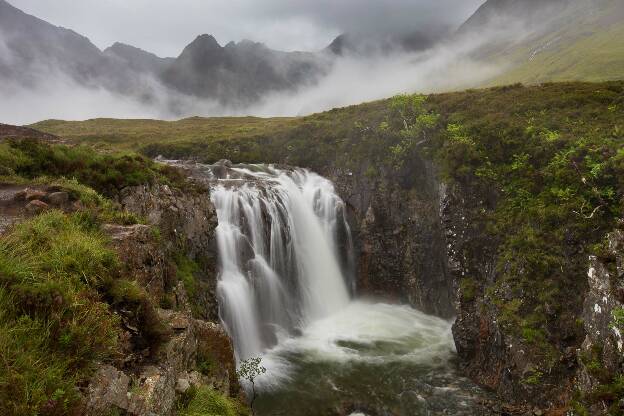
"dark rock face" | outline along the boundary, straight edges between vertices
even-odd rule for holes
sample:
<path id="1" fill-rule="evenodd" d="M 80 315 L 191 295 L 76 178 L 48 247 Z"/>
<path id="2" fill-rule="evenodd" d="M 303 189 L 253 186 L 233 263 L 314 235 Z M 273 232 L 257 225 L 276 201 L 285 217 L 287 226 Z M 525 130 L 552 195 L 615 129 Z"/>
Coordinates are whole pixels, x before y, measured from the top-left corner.
<path id="1" fill-rule="evenodd" d="M 577 387 L 581 392 L 590 393 L 595 391 L 605 384 L 609 384 L 615 378 L 624 374 L 624 341 L 622 331 L 622 322 L 618 322 L 616 316 L 623 311 L 624 303 L 624 232 L 618 229 L 607 236 L 608 246 L 606 255 L 603 259 L 592 255 L 589 260 L 588 277 L 589 288 L 584 303 L 582 316 L 586 337 L 579 351 L 579 368 L 577 378 Z M 604 415 L 611 413 L 601 404 L 589 403 L 589 410 L 592 415 Z"/>
<path id="2" fill-rule="evenodd" d="M 476 281 L 494 283 L 497 243 L 491 240 L 474 214 L 480 212 L 493 203 L 457 186 L 449 187 L 440 179 L 433 163 L 425 158 L 415 158 L 399 175 L 380 172 L 372 177 L 340 169 L 328 169 L 326 175 L 335 181 L 337 189 L 348 205 L 357 253 L 358 274 L 357 279 L 358 293 L 407 303 L 423 311 L 447 318 L 456 317 L 453 333 L 461 364 L 467 375 L 480 384 L 494 390 L 510 402 L 520 402 L 531 394 L 518 381 L 532 370 L 531 357 L 526 357 L 521 342 L 503 333 L 497 323 L 498 316 L 494 310 L 480 307 L 480 288 L 473 288 L 475 293 L 468 296 L 462 282 L 472 276 Z"/>
<path id="3" fill-rule="evenodd" d="M 496 206 L 496 196 L 483 190 L 476 191 L 458 184 L 448 185 L 441 180 L 433 162 L 422 156 L 414 158 L 399 174 L 378 170 L 375 175 L 362 174 L 368 170 L 362 167 L 359 172 L 330 167 L 321 172 L 334 181 L 340 194 L 347 204 L 357 252 L 357 279 L 358 293 L 407 303 L 423 311 L 447 318 L 456 317 L 453 332 L 461 367 L 470 378 L 493 391 L 519 409 L 557 408 L 569 400 L 576 366 L 576 350 L 565 350 L 557 367 L 559 372 L 550 376 L 554 383 L 547 388 L 541 383 L 525 382 L 539 376 L 539 363 L 525 340 L 500 326 L 501 313 L 492 298 L 485 297 L 486 289 L 497 283 L 498 242 L 491 238 L 482 216 Z"/>
<path id="4" fill-rule="evenodd" d="M 408 303 L 426 312 L 449 318 L 454 316 L 452 297 L 452 282 L 446 258 L 445 233 L 441 218 L 440 195 L 443 189 L 433 165 L 424 159 L 418 159 L 399 177 L 382 173 L 373 177 L 342 169 L 329 168 L 324 174 L 333 180 L 339 193 L 348 206 L 349 219 L 356 247 L 357 277 L 357 292 L 362 295 L 369 295 Z"/>
<path id="5" fill-rule="evenodd" d="M 208 189 L 204 188 L 190 192 L 184 192 L 178 189 L 173 189 L 166 185 L 132 187 L 123 189 L 119 197 L 119 201 L 124 208 L 146 218 L 150 224 L 158 226 L 160 233 L 169 255 L 174 256 L 177 252 L 184 251 L 196 261 L 201 267 L 199 282 L 201 289 L 197 291 L 199 310 L 203 319 L 218 320 L 218 305 L 216 300 L 217 262 L 217 255 L 215 239 L 215 231 L 217 224 L 216 212 L 210 200 Z"/>

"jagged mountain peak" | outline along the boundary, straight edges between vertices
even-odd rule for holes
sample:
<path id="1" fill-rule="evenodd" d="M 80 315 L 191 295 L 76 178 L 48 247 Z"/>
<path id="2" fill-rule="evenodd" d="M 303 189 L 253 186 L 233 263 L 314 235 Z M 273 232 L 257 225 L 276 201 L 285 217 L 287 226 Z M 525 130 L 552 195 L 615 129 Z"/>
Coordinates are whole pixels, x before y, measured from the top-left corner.
<path id="1" fill-rule="evenodd" d="M 202 47 L 221 48 L 221 46 L 214 36 L 210 34 L 201 34 L 196 37 L 194 41 L 189 44 L 188 46 L 198 47 Z"/>

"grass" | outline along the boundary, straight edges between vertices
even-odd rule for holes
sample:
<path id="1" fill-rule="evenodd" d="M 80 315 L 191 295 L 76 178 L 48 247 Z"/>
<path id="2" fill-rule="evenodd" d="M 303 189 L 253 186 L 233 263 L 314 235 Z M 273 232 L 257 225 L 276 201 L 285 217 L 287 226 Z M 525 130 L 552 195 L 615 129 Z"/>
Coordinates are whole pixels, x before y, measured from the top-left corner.
<path id="1" fill-rule="evenodd" d="M 85 146 L 50 145 L 39 141 L 25 139 L 0 143 L 0 175 L 7 177 L 18 177 L 24 179 L 32 179 L 42 176 L 53 178 L 75 178 L 80 184 L 88 186 L 107 196 L 113 196 L 124 187 L 157 182 L 166 183 L 173 183 L 182 186 L 184 179 L 177 171 L 164 165 L 160 165 L 141 155 L 125 152 L 121 153 L 109 154 L 94 152 L 92 148 Z"/>
<path id="2" fill-rule="evenodd" d="M 245 416 L 249 414 L 247 409 L 239 403 L 208 387 L 203 387 L 197 388 L 191 387 L 190 391 L 186 393 L 186 397 L 179 405 L 179 414 L 182 416 Z"/>
<path id="3" fill-rule="evenodd" d="M 208 142 L 226 139 L 233 137 L 250 137 L 262 134 L 268 134 L 281 129 L 290 124 L 295 118 L 274 118 L 268 119 L 253 117 L 235 117 L 207 118 L 193 117 L 177 121 L 144 120 L 95 119 L 74 123 L 69 123 L 59 120 L 49 120 L 34 124 L 35 128 L 42 131 L 58 131 L 63 137 L 79 143 L 92 145 L 104 149 L 127 150 L 138 150 L 149 144 L 165 142 L 186 142 L 190 140 L 200 140 Z"/>
<path id="4" fill-rule="evenodd" d="M 169 335 L 169 329 L 162 323 L 148 294 L 129 276 L 121 275 L 117 254 L 108 237 L 101 232 L 102 223 L 130 225 L 142 221 L 93 188 L 114 196 L 122 187 L 147 183 L 177 183 L 181 178 L 177 174 L 156 164 L 144 156 L 128 154 L 97 154 L 91 148 L 47 144 L 29 140 L 0 142 L 1 182 L 26 186 L 42 186 L 51 190 L 68 192 L 71 201 L 76 201 L 75 212 L 69 213 L 52 210 L 16 225 L 0 238 L 0 401 L 4 415 L 70 415 L 79 408 L 81 399 L 79 388 L 86 384 L 99 362 L 115 360 L 120 353 L 117 343 L 121 328 L 116 309 L 130 311 L 134 326 L 140 330 L 134 342 L 142 348 L 156 349 Z"/>
<path id="5" fill-rule="evenodd" d="M 620 40 L 624 34 L 624 8 L 619 0 L 595 0 L 593 5 L 588 2 L 581 2 L 567 11 L 548 22 L 540 32 L 505 49 L 492 51 L 485 58 L 492 62 L 500 62 L 511 67 L 502 74 L 489 81 L 489 85 L 501 85 L 519 82 L 534 84 L 538 83 L 560 81 L 587 81 L 596 82 L 618 80 L 624 78 L 624 46 Z"/>
<path id="6" fill-rule="evenodd" d="M 75 386 L 84 383 L 91 375 L 95 362 L 113 357 L 117 350 L 118 322 L 107 304 L 103 301 L 95 288 L 116 266 L 116 254 L 109 248 L 107 238 L 94 229 L 92 224 L 79 214 L 69 216 L 57 211 L 52 211 L 18 225 L 0 241 L 0 400 L 7 415 L 48 414 L 65 414 L 79 399 Z"/>

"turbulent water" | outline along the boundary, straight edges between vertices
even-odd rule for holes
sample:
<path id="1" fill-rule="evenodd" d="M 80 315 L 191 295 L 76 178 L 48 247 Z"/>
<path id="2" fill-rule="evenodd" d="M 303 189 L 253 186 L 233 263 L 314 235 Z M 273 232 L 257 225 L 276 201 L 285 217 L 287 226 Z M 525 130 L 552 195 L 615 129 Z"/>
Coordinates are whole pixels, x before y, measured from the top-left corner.
<path id="1" fill-rule="evenodd" d="M 256 405 L 259 415 L 401 415 L 474 414 L 479 390 L 457 375 L 453 363 L 454 352 L 449 322 L 423 314 L 409 307 L 353 300 L 353 257 L 351 235 L 346 219 L 345 206 L 330 181 L 304 169 L 282 170 L 265 165 L 215 169 L 211 198 L 217 210 L 218 222 L 217 235 L 220 263 L 218 290 L 221 318 L 234 342 L 237 361 L 259 356 L 268 371 L 258 382 L 261 393 Z"/>

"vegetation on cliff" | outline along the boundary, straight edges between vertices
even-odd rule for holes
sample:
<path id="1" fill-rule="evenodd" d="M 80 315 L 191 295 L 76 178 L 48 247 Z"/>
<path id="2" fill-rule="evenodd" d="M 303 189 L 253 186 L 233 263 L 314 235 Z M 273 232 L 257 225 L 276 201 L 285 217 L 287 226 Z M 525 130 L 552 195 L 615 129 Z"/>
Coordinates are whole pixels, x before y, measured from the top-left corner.
<path id="1" fill-rule="evenodd" d="M 0 235 L 0 400 L 3 416 L 83 414 L 85 389 L 96 369 L 103 363 L 130 365 L 128 331 L 133 332 L 139 346 L 152 355 L 173 335 L 156 310 L 163 300 L 151 295 L 130 270 L 122 264 L 105 224 L 132 225 L 143 220 L 123 210 L 113 199 L 119 190 L 128 186 L 156 183 L 184 186 L 181 174 L 136 154 L 102 154 L 81 146 L 50 145 L 36 140 L 20 139 L 0 143 L 0 190 L 18 187 L 32 190 L 34 196 L 44 199 L 54 193 L 66 195 L 66 201 L 60 206 L 50 206 L 41 213 L 29 216 Z M 222 407 L 244 413 L 245 407 L 215 391 L 204 387 L 190 398 L 188 414 L 207 414 Z M 28 204 L 29 195 L 16 196 L 11 204 Z M 154 228 L 153 237 L 158 242 L 158 230 Z M 211 377 L 211 368 L 201 370 Z M 202 354 L 208 357 L 209 349 Z"/>
<path id="2" fill-rule="evenodd" d="M 96 229 L 88 217 L 80 214 L 66 215 L 58 211 L 52 211 L 15 227 L 12 232 L 0 239 L 0 305 L 2 330 L 0 337 L 2 364 L 0 368 L 0 401 L 8 415 L 44 414 L 64 414 L 77 400 L 76 385 L 86 381 L 96 361 L 111 358 L 115 354 L 118 337 L 118 320 L 95 289 L 110 273 L 116 262 L 115 254 L 107 245 L 106 238 Z"/>

